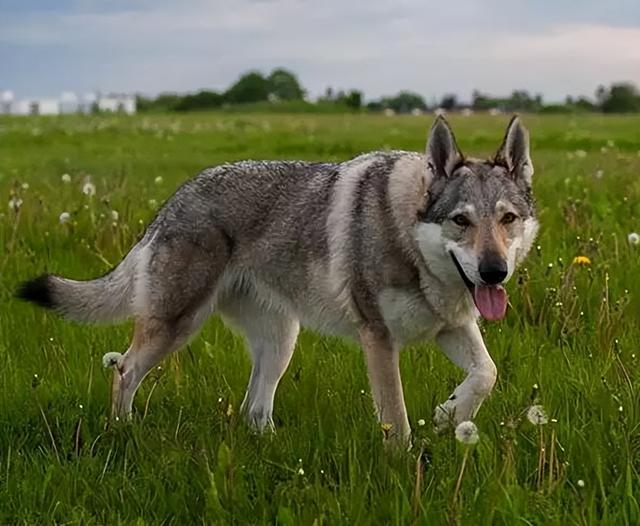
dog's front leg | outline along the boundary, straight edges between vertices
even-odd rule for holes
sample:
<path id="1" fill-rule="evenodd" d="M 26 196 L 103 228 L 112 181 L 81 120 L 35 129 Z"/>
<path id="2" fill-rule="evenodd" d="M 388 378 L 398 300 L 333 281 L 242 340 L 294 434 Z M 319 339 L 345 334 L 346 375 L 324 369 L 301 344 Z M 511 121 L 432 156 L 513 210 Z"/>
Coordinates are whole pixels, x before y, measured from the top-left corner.
<path id="1" fill-rule="evenodd" d="M 383 426 L 386 438 L 401 445 L 408 445 L 410 438 L 410 429 L 405 406 L 399 367 L 399 350 L 393 343 L 388 330 L 384 327 L 365 327 L 360 330 L 360 337 L 366 359 L 371 389 L 379 421 Z"/>
<path id="2" fill-rule="evenodd" d="M 450 360 L 467 372 L 466 378 L 454 391 L 447 401 L 437 407 L 434 419 L 437 430 L 442 431 L 450 426 L 473 418 L 485 398 L 491 391 L 495 383 L 497 375 L 497 369 L 486 348 L 478 325 L 474 322 L 465 326 L 441 332 L 436 338 L 437 342 Z"/>

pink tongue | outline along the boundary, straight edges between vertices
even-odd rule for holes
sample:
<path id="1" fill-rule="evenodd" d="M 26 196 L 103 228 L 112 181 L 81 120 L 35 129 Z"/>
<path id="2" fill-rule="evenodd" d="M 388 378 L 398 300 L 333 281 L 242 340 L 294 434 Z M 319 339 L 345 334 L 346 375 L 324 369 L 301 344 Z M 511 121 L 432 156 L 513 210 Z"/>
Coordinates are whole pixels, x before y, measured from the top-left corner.
<path id="1" fill-rule="evenodd" d="M 480 313 L 486 320 L 493 321 L 502 319 L 505 315 L 507 306 L 507 295 L 505 290 L 501 285 L 491 286 L 482 286 L 476 285 L 474 292 L 474 301 L 476 306 Z"/>

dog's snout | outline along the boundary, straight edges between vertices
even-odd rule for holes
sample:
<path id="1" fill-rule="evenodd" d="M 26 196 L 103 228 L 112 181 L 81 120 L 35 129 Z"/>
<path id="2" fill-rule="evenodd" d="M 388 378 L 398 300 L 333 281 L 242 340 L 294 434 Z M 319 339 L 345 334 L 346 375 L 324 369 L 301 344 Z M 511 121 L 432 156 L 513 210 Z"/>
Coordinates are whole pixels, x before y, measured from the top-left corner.
<path id="1" fill-rule="evenodd" d="M 493 285 L 501 283 L 506 277 L 508 273 L 507 264 L 502 258 L 495 256 L 491 256 L 481 259 L 479 266 L 479 275 L 486 284 Z"/>

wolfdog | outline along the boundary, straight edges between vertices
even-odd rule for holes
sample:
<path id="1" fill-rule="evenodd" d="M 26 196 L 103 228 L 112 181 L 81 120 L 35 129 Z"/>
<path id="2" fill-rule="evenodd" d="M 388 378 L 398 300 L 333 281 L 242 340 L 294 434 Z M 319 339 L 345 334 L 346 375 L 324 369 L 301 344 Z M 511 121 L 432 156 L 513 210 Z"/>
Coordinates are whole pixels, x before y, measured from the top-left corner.
<path id="1" fill-rule="evenodd" d="M 104 360 L 113 367 L 112 416 L 129 417 L 134 395 L 144 376 L 163 358 L 183 345 L 214 311 L 245 335 L 254 365 L 241 409 L 251 425 L 260 430 L 271 427 L 275 390 L 290 361 L 301 325 L 325 333 L 357 338 L 363 347 L 376 414 L 394 440 L 405 443 L 411 438 L 399 369 L 399 351 L 407 342 L 434 339 L 450 359 L 468 374 L 447 400 L 435 409 L 434 424 L 441 429 L 472 418 L 496 382 L 497 370 L 485 346 L 477 322 L 478 314 L 487 320 L 503 319 L 508 305 L 504 284 L 530 249 L 538 228 L 531 185 L 533 172 L 527 131 L 516 116 L 509 123 L 501 146 L 493 157 L 486 160 L 464 157 L 445 118 L 437 117 L 428 135 L 426 154 L 401 151 L 382 151 L 364 154 L 343 163 L 248 161 L 207 168 L 180 187 L 159 212 L 142 237 L 113 271 L 94 280 L 78 281 L 47 274 L 22 284 L 16 294 L 79 322 L 112 322 L 134 317 L 133 341 L 125 353 L 106 353 Z"/>

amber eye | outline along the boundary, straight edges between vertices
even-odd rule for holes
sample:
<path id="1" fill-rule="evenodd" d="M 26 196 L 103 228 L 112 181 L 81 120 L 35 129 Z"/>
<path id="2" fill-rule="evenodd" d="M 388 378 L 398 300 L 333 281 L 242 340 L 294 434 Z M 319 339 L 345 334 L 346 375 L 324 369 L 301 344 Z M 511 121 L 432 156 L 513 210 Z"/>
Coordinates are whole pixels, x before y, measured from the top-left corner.
<path id="1" fill-rule="evenodd" d="M 452 220 L 455 224 L 462 227 L 466 227 L 470 226 L 471 223 L 466 216 L 462 214 L 458 214 L 453 217 Z"/>
<path id="2" fill-rule="evenodd" d="M 514 213 L 508 212 L 503 217 L 501 221 L 504 224 L 510 224 L 514 222 L 517 218 L 517 217 Z"/>

